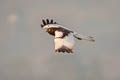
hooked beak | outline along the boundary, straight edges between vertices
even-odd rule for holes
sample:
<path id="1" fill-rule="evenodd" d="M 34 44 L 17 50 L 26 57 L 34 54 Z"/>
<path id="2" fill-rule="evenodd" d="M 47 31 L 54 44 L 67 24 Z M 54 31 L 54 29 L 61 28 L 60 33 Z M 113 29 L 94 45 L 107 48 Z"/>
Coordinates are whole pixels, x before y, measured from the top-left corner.
<path id="1" fill-rule="evenodd" d="M 43 29 L 46 31 L 47 33 L 47 29 Z"/>
<path id="2" fill-rule="evenodd" d="M 43 27 L 43 28 L 47 33 L 47 27 Z"/>
<path id="3" fill-rule="evenodd" d="M 49 27 L 48 25 L 44 26 L 43 28 L 47 33 L 47 31 Z"/>

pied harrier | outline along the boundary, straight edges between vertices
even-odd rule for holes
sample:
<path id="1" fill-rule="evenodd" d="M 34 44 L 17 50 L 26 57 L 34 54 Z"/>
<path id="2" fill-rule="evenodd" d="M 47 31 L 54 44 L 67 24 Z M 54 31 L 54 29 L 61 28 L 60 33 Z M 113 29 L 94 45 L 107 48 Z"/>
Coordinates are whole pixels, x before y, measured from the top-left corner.
<path id="1" fill-rule="evenodd" d="M 65 53 L 63 52 L 72 53 L 74 52 L 72 51 L 75 45 L 74 46 L 75 43 L 74 38 L 78 39 L 79 40 L 85 40 L 93 42 L 96 41 L 92 38 L 94 37 L 88 36 L 84 36 L 77 33 L 69 29 L 67 29 L 67 28 L 63 26 L 58 24 L 59 23 L 54 22 L 52 18 L 51 20 L 48 19 L 44 20 L 43 18 L 42 23 L 40 26 L 47 32 L 51 35 L 54 36 L 55 50 L 55 52 L 61 52 Z"/>

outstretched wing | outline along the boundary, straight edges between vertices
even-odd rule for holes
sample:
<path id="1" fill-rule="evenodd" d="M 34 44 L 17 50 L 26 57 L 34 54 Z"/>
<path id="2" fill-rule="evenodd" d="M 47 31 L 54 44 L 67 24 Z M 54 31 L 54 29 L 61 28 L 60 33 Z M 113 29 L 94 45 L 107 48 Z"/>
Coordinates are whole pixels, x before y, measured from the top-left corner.
<path id="1" fill-rule="evenodd" d="M 86 36 L 78 34 L 79 33 L 74 32 L 73 35 L 76 39 L 81 40 L 87 40 L 88 41 L 95 42 L 95 41 L 94 37 L 90 36 Z"/>
<path id="2" fill-rule="evenodd" d="M 55 45 L 55 51 L 58 52 L 62 52 L 73 53 L 72 48 L 73 50 L 74 44 L 74 38 L 72 33 L 71 33 L 64 37 L 61 36 L 63 36 L 63 32 L 57 31 L 55 33 L 55 37 L 54 41 Z"/>

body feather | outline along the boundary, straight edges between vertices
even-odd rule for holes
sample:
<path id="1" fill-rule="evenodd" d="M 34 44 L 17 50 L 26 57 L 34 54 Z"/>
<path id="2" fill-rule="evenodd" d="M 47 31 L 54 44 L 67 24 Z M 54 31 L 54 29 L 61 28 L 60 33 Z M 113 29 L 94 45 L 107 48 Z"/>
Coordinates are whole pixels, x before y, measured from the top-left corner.
<path id="1" fill-rule="evenodd" d="M 78 39 L 79 40 L 86 40 L 94 42 L 95 40 L 94 41 L 93 37 L 89 36 L 84 36 L 77 33 L 68 29 L 65 27 L 58 24 L 52 20 L 49 21 L 47 18 L 45 22 L 45 20 L 42 20 L 43 24 L 41 24 L 41 27 L 47 32 L 51 35 L 54 36 L 55 50 L 55 52 L 62 52 L 73 53 L 73 51 L 72 51 L 74 47 L 75 43 L 74 38 Z"/>

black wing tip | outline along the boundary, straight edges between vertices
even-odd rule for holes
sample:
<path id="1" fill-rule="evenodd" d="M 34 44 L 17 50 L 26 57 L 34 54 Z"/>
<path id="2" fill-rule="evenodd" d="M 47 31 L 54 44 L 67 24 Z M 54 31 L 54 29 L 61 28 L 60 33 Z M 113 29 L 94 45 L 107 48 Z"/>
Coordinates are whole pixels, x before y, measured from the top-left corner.
<path id="1" fill-rule="evenodd" d="M 63 52 L 69 53 L 73 53 L 72 49 L 70 49 L 66 47 L 61 47 L 63 48 L 60 48 L 56 50 L 55 51 L 55 52 L 59 52 L 60 54 L 60 52 L 65 53 Z"/>
<path id="2" fill-rule="evenodd" d="M 52 20 L 54 19 L 42 19 L 42 23 L 44 24 L 39 25 L 43 28 L 45 25 L 52 24 L 58 24 Z"/>

